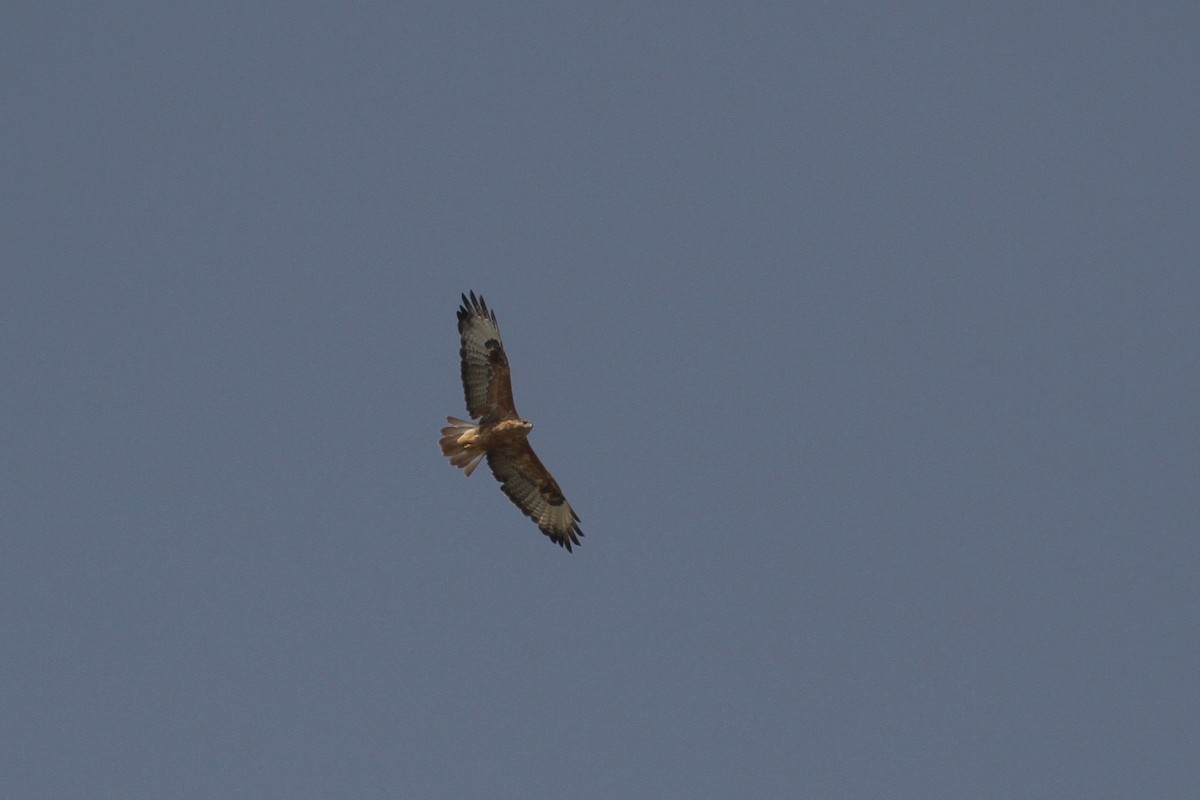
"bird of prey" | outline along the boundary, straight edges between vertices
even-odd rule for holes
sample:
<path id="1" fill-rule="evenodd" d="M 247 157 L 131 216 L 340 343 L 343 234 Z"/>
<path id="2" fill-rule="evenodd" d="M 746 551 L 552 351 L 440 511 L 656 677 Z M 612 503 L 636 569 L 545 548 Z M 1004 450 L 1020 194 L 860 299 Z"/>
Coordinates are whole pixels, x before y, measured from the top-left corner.
<path id="1" fill-rule="evenodd" d="M 448 417 L 449 426 L 441 429 L 440 448 L 454 466 L 463 469 L 468 477 L 485 457 L 501 489 L 550 539 L 570 552 L 582 536 L 578 516 L 566 500 L 558 484 L 534 452 L 526 438 L 533 425 L 520 417 L 514 406 L 509 365 L 494 312 L 473 292 L 463 296 L 457 315 L 460 338 L 461 373 L 468 413 L 476 422 Z"/>

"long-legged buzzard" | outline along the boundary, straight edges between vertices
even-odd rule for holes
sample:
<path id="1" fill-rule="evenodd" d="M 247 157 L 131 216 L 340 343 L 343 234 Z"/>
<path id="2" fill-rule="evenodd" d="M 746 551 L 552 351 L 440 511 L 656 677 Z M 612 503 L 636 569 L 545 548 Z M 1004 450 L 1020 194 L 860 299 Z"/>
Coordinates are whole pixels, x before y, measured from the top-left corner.
<path id="1" fill-rule="evenodd" d="M 462 296 L 462 304 L 457 313 L 461 344 L 461 371 L 468 413 L 476 422 L 447 417 L 450 425 L 441 429 L 440 448 L 455 467 L 463 468 L 468 477 L 484 457 L 504 492 L 552 541 L 571 551 L 583 535 L 577 515 L 566 500 L 559 486 L 534 452 L 526 437 L 533 425 L 519 416 L 514 406 L 509 367 L 494 312 L 473 292 Z"/>

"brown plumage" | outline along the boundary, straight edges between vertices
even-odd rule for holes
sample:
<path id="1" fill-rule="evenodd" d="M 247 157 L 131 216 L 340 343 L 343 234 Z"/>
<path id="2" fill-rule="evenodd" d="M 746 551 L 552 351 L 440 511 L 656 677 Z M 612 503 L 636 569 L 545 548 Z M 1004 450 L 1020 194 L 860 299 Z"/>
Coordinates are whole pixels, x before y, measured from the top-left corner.
<path id="1" fill-rule="evenodd" d="M 509 366 L 494 312 L 473 292 L 464 296 L 457 315 L 460 338 L 461 372 L 468 414 L 479 423 L 448 417 L 449 427 L 442 428 L 441 449 L 453 465 L 463 469 L 468 477 L 484 457 L 507 496 L 553 541 L 571 551 L 583 535 L 578 517 L 564 497 L 559 486 L 534 452 L 526 437 L 533 425 L 519 417 L 513 399 Z"/>

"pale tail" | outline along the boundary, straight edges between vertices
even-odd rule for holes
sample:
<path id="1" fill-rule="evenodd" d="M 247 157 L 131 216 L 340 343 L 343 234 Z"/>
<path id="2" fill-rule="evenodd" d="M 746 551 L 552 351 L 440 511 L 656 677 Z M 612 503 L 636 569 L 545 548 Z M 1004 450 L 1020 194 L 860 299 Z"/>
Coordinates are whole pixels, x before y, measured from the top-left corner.
<path id="1" fill-rule="evenodd" d="M 477 447 L 475 442 L 478 432 L 478 424 L 453 417 L 446 417 L 450 425 L 441 429 L 442 437 L 439 442 L 443 454 L 448 456 L 453 466 L 463 469 L 468 477 L 484 457 L 485 451 Z"/>

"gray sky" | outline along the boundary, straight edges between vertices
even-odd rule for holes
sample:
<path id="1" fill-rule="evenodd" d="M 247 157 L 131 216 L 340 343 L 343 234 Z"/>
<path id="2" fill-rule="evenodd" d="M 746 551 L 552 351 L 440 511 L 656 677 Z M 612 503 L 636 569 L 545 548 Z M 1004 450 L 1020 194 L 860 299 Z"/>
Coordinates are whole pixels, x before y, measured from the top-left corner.
<path id="1" fill-rule="evenodd" d="M 789 4 L 645 4 L 209 5 L 21 3 L 0 12 L 2 204 L 0 455 L 0 795 L 15 798 L 964 798 L 1191 798 L 1200 782 L 1200 411 L 1200 94 L 1200 19 L 1193 3 L 1026 6 Z M 466 480 L 435 446 L 444 416 L 463 416 L 454 308 L 470 288 L 496 308 L 534 445 L 582 516 L 585 544 L 571 556 L 544 539 L 483 470 Z"/>

